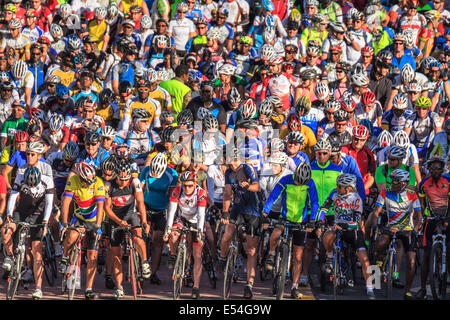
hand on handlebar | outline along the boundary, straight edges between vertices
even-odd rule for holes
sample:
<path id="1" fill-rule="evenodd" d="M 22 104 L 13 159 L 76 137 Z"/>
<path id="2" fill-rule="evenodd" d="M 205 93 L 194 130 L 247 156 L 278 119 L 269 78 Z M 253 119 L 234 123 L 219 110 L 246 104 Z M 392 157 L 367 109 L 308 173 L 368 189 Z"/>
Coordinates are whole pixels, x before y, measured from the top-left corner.
<path id="1" fill-rule="evenodd" d="M 124 227 L 125 228 L 129 226 L 127 222 L 123 220 L 122 220 L 118 223 L 120 227 Z"/>

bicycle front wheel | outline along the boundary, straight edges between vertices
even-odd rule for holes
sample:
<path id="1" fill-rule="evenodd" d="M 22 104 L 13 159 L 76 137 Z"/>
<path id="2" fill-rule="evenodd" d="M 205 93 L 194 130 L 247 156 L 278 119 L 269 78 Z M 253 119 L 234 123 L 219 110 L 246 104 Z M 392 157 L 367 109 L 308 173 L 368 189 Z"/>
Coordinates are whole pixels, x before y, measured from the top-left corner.
<path id="1" fill-rule="evenodd" d="M 429 272 L 431 292 L 434 300 L 444 300 L 446 295 L 447 283 L 447 271 L 442 269 L 445 262 L 443 259 L 443 252 L 441 243 L 436 242 L 432 245 L 430 260 Z"/>
<path id="2" fill-rule="evenodd" d="M 20 253 L 16 255 L 16 257 L 15 262 L 11 270 L 7 282 L 8 280 L 8 286 L 6 294 L 6 299 L 8 300 L 12 300 L 14 299 L 17 292 L 18 286 L 21 279 L 21 272 L 23 261 L 23 255 Z"/>
<path id="3" fill-rule="evenodd" d="M 277 300 L 281 300 L 283 299 L 286 280 L 286 278 L 288 270 L 288 261 L 290 252 L 289 251 L 289 246 L 285 243 L 281 245 L 280 251 L 281 257 L 281 261 L 279 269 L 279 273 L 277 276 L 277 289 L 276 298 Z"/>
<path id="4" fill-rule="evenodd" d="M 233 281 L 235 269 L 236 256 L 237 256 L 236 248 L 233 246 L 231 246 L 228 253 L 225 269 L 224 276 L 223 297 L 224 300 L 228 300 L 230 298 L 231 294 L 231 289 Z"/>
<path id="5" fill-rule="evenodd" d="M 177 254 L 176 261 L 174 267 L 172 279 L 173 279 L 173 299 L 177 301 L 180 297 L 183 283 L 184 274 L 185 256 L 185 250 L 183 249 L 179 249 Z"/>
<path id="6" fill-rule="evenodd" d="M 215 289 L 216 287 L 216 281 L 217 279 L 216 274 L 214 268 L 213 259 L 210 252 L 209 246 L 205 242 L 202 253 L 202 262 L 204 267 L 207 272 L 208 278 L 212 288 Z"/>
<path id="7" fill-rule="evenodd" d="M 80 277 L 81 268 L 81 252 L 80 248 L 76 247 L 74 247 L 71 251 L 70 257 L 69 260 L 70 262 L 69 271 L 66 275 L 66 284 L 68 291 L 68 300 L 73 300 L 73 299 L 77 284 L 77 278 Z"/>
<path id="8" fill-rule="evenodd" d="M 340 292 L 341 279 L 340 264 L 340 250 L 336 250 L 334 251 L 333 264 L 333 273 L 332 277 L 333 289 L 333 294 L 334 300 L 337 300 L 338 293 Z"/>
<path id="9" fill-rule="evenodd" d="M 49 286 L 53 287 L 55 283 L 55 279 L 57 278 L 57 267 L 56 260 L 54 254 L 54 252 L 53 241 L 47 236 L 44 243 L 43 254 L 44 270 L 44 274 Z"/>
<path id="10" fill-rule="evenodd" d="M 395 267 L 394 260 L 394 252 L 392 251 L 388 253 L 388 263 L 386 267 L 387 269 L 386 289 L 386 295 L 388 300 L 392 300 L 392 292 L 394 276 L 394 271 Z"/>

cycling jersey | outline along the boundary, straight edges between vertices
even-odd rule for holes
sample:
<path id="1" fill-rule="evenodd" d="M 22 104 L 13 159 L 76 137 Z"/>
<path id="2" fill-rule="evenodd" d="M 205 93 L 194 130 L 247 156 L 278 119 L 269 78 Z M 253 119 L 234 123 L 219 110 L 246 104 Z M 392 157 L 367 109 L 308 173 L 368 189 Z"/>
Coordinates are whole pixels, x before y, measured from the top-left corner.
<path id="1" fill-rule="evenodd" d="M 426 25 L 426 21 L 423 15 L 418 13 L 412 17 L 407 17 L 406 14 L 404 15 L 399 19 L 398 28 L 400 31 L 407 30 L 407 29 L 411 31 L 413 35 L 413 43 L 417 43 L 418 38 L 420 30 Z"/>
<path id="2" fill-rule="evenodd" d="M 207 174 L 207 180 L 206 178 L 207 185 L 207 189 L 210 199 L 214 203 L 222 204 L 225 184 L 225 178 L 223 173 L 219 164 L 213 164 L 208 167 Z"/>
<path id="3" fill-rule="evenodd" d="M 339 21 L 339 22 L 343 22 L 343 14 L 341 6 L 337 3 L 335 2 L 331 2 L 328 6 L 324 8 L 321 3 L 319 7 L 319 12 L 324 15 L 328 17 L 330 22 Z"/>
<path id="4" fill-rule="evenodd" d="M 340 195 L 335 188 L 331 192 L 326 200 L 320 210 L 318 220 L 323 222 L 328 214 L 328 212 L 331 207 L 333 208 L 335 218 L 334 221 L 335 224 L 342 223 L 348 223 L 348 224 L 360 222 L 363 209 L 363 204 L 362 200 L 356 192 L 351 192 L 345 195 Z"/>
<path id="5" fill-rule="evenodd" d="M 70 87 L 70 86 L 73 82 L 75 78 L 75 72 L 71 70 L 65 71 L 61 70 L 63 69 L 58 68 L 51 72 L 50 75 L 54 75 L 60 77 L 61 81 L 61 84 L 65 85 L 66 87 Z"/>
<path id="6" fill-rule="evenodd" d="M 323 166 L 318 163 L 315 159 L 311 164 L 311 177 L 314 181 L 317 189 L 319 206 L 322 206 L 328 196 L 332 190 L 336 188 L 336 180 L 339 175 L 341 175 L 341 167 L 329 161 Z"/>
<path id="7" fill-rule="evenodd" d="M 375 181 L 377 185 L 381 183 L 386 183 L 386 188 L 390 188 L 392 180 L 391 181 L 390 175 L 395 169 L 391 168 L 386 164 L 381 166 L 377 167 L 375 175 Z M 410 175 L 410 179 L 408 185 L 415 187 L 416 183 L 416 178 L 415 171 L 410 167 L 408 167 L 402 164 L 398 169 L 403 169 L 401 170 L 409 171 Z"/>
<path id="8" fill-rule="evenodd" d="M 154 141 L 154 137 L 153 133 L 147 130 L 143 133 L 138 133 L 132 129 L 131 129 L 127 131 L 122 131 L 118 132 L 117 137 L 118 143 L 126 143 L 130 148 L 130 152 L 132 159 L 134 159 L 139 166 L 143 165 L 147 156 L 150 152 L 154 143 L 158 141 Z"/>
<path id="9" fill-rule="evenodd" d="M 161 111 L 165 111 L 172 108 L 172 100 L 170 95 L 168 91 L 162 87 L 158 86 L 155 90 L 149 93 L 149 97 L 159 102 L 161 106 Z"/>
<path id="10" fill-rule="evenodd" d="M 403 130 L 406 125 L 407 121 L 407 119 L 411 114 L 410 110 L 405 110 L 403 114 L 399 117 L 396 116 L 392 108 L 383 114 L 381 122 L 382 124 L 382 129 L 385 130 L 389 131 L 391 134 L 395 134 L 395 132 Z"/>
<path id="11" fill-rule="evenodd" d="M 421 209 L 419 198 L 415 192 L 407 189 L 399 193 L 395 193 L 389 189 L 383 191 L 379 194 L 376 205 L 382 208 L 385 208 L 388 216 L 388 227 L 397 227 L 401 231 L 412 231 L 414 227 L 413 222 L 413 211 L 420 211 Z"/>
<path id="12" fill-rule="evenodd" d="M 161 113 L 161 104 L 156 100 L 149 97 L 146 102 L 142 102 L 140 98 L 137 96 L 133 98 L 128 100 L 127 101 L 123 113 L 123 118 L 121 126 L 121 130 L 128 131 L 131 123 L 131 116 L 134 109 L 139 108 L 143 108 L 147 110 L 150 114 L 148 121 L 150 125 L 153 125 L 153 127 L 160 127 L 159 117 Z"/>
<path id="13" fill-rule="evenodd" d="M 64 162 L 62 156 L 62 152 L 54 152 L 49 155 L 46 161 L 53 169 L 53 174 L 56 191 L 60 194 L 64 191 L 70 171 L 72 166 L 67 166 Z"/>
<path id="14" fill-rule="evenodd" d="M 30 39 L 25 35 L 23 34 L 19 34 L 18 38 L 14 38 L 8 33 L 5 37 L 0 44 L 0 48 L 2 49 L 9 48 L 13 48 L 17 53 L 20 59 L 25 60 L 25 53 L 26 51 L 30 51 L 31 43 Z"/>
<path id="15" fill-rule="evenodd" d="M 347 144 L 349 145 L 343 146 L 341 152 L 355 159 L 360 173 L 361 173 L 364 184 L 367 180 L 370 173 L 373 177 L 376 169 L 376 163 L 375 158 L 372 152 L 368 148 L 364 146 L 361 150 L 358 151 L 352 147 L 352 144 Z M 369 192 L 366 190 L 366 194 Z"/>
<path id="16" fill-rule="evenodd" d="M 291 107 L 291 97 L 294 93 L 294 88 L 296 88 L 299 84 L 298 80 L 294 77 L 286 73 L 282 72 L 281 74 L 268 77 L 263 81 L 263 88 L 261 92 L 260 99 L 262 102 L 268 96 L 279 96 L 283 105 L 282 109 L 285 111 Z"/>
<path id="17" fill-rule="evenodd" d="M 127 182 L 129 183 L 124 187 L 122 188 L 118 186 L 116 180 L 105 182 L 106 191 L 106 198 L 112 199 L 111 200 L 112 205 L 111 210 L 122 220 L 127 214 L 134 213 L 135 207 L 135 196 L 134 196 L 136 192 L 142 192 L 142 188 L 139 179 L 134 178 Z"/>
<path id="18" fill-rule="evenodd" d="M 412 144 L 410 144 L 408 148 L 406 150 L 406 157 L 402 159 L 402 164 L 406 165 L 407 166 L 417 165 L 419 164 L 419 160 L 418 153 L 416 147 Z M 377 163 L 377 167 L 387 163 L 388 159 L 388 152 L 392 146 L 393 145 L 391 145 L 382 149 L 376 153 Z"/>
<path id="19" fill-rule="evenodd" d="M 207 202 L 206 203 L 207 196 L 206 192 L 200 187 L 196 186 L 195 191 L 189 196 L 184 193 L 181 186 L 179 186 L 173 190 L 170 199 L 167 216 L 167 225 L 169 228 L 172 227 L 176 212 L 178 211 L 180 217 L 186 219 L 190 223 L 197 224 L 197 229 L 202 233 L 204 225 L 204 220 Z"/>
<path id="20" fill-rule="evenodd" d="M 276 176 L 274 176 L 271 168 L 268 168 L 261 173 L 260 184 L 261 190 L 264 190 L 265 198 L 268 199 L 271 193 L 283 177 L 294 174 L 290 169 L 284 169 L 282 173 Z M 274 212 L 280 213 L 282 210 L 282 202 L 279 196 L 274 202 L 270 210 Z"/>
<path id="21" fill-rule="evenodd" d="M 309 180 L 308 184 L 299 186 L 295 184 L 293 174 L 282 177 L 275 186 L 268 198 L 264 207 L 263 212 L 269 214 L 273 205 L 281 196 L 282 210 L 280 215 L 284 219 L 296 223 L 308 222 L 308 207 L 310 207 L 310 220 L 315 221 L 319 207 L 317 190 L 313 179 Z"/>
<path id="22" fill-rule="evenodd" d="M 418 194 L 420 198 L 424 198 L 426 205 L 426 210 L 425 215 L 430 216 L 444 216 L 447 214 L 448 204 L 450 192 L 450 178 L 447 176 L 442 176 L 439 180 L 435 182 L 431 176 L 429 176 L 422 180 L 418 188 Z"/>
<path id="23" fill-rule="evenodd" d="M 429 111 L 425 119 L 420 119 L 416 112 L 407 118 L 406 127 L 411 129 L 410 138 L 411 142 L 419 149 L 428 146 L 433 140 L 435 135 L 434 133 L 436 128 L 441 126 L 439 115 L 434 112 Z"/>
<path id="24" fill-rule="evenodd" d="M 159 211 L 167 209 L 169 203 L 170 195 L 170 188 L 174 188 L 177 182 L 178 176 L 177 172 L 173 169 L 168 167 L 160 179 L 151 177 L 150 173 L 151 171 L 149 165 L 140 172 L 139 179 L 144 185 L 143 189 L 144 193 L 144 201 L 146 206 L 154 210 Z"/>
<path id="25" fill-rule="evenodd" d="M 12 116 L 10 116 L 4 123 L 2 129 L 0 133 L 0 137 L 5 138 L 6 138 L 6 145 L 11 145 L 13 141 L 14 135 L 17 131 L 27 131 L 28 121 L 27 119 L 23 117 L 19 119 L 17 119 Z"/>
<path id="26" fill-rule="evenodd" d="M 77 164 L 78 163 L 83 161 L 91 165 L 96 169 L 98 169 L 101 167 L 101 163 L 107 158 L 111 155 L 100 147 L 95 157 L 93 158 L 89 155 L 88 155 L 86 150 L 85 149 L 81 151 L 79 156 L 76 160 Z"/>
<path id="27" fill-rule="evenodd" d="M 164 88 L 171 95 L 173 107 L 173 111 L 177 114 L 183 110 L 183 100 L 186 94 L 192 91 L 191 90 L 191 89 L 182 82 L 176 79 L 161 82 L 160 87 Z"/>
<path id="28" fill-rule="evenodd" d="M 95 177 L 95 183 L 86 188 L 82 186 L 81 181 L 78 175 L 72 175 L 68 180 L 64 191 L 64 195 L 71 198 L 75 198 L 74 218 L 84 221 L 91 222 L 95 222 L 97 217 L 97 202 L 104 202 L 105 198 L 105 189 L 104 184 L 102 179 L 98 177 Z"/>

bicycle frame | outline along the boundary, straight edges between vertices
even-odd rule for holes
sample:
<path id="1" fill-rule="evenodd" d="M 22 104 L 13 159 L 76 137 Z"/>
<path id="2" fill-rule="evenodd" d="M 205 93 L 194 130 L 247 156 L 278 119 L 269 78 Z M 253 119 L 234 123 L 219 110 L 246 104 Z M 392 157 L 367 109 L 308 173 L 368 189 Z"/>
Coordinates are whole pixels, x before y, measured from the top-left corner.
<path id="1" fill-rule="evenodd" d="M 442 220 L 438 222 L 437 229 L 437 233 L 432 236 L 433 246 L 436 242 L 437 243 L 441 244 L 442 248 L 442 258 L 441 273 L 445 273 L 447 268 L 446 263 L 446 247 L 447 249 L 446 242 L 446 236 L 443 232 L 444 226 L 443 227 L 443 222 Z"/>
<path id="2" fill-rule="evenodd" d="M 82 240 L 85 234 L 85 230 L 83 231 L 78 228 L 74 227 L 70 227 L 66 230 L 73 230 L 77 232 L 78 236 L 76 241 L 71 250 L 69 257 L 71 257 L 70 264 L 65 273 L 63 277 L 62 289 L 62 293 L 64 293 L 66 289 L 69 289 L 68 295 L 68 299 L 72 301 L 77 284 L 77 280 L 81 276 L 82 250 Z M 72 255 L 75 251 L 76 255 Z M 75 261 L 72 260 L 75 259 Z"/>

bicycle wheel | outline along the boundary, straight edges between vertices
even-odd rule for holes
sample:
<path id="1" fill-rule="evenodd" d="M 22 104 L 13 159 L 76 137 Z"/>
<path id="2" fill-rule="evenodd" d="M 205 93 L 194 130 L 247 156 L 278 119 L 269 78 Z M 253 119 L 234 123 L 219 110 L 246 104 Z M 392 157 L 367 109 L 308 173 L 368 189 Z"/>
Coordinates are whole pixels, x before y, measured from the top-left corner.
<path id="1" fill-rule="evenodd" d="M 73 299 L 77 284 L 77 277 L 81 276 L 78 274 L 81 270 L 80 271 L 81 263 L 81 253 L 80 249 L 76 245 L 71 251 L 71 253 L 69 259 L 70 262 L 69 271 L 66 276 L 67 278 L 66 283 L 68 290 L 68 300 L 73 300 Z"/>
<path id="2" fill-rule="evenodd" d="M 281 245 L 280 251 L 280 255 L 281 261 L 279 271 L 277 277 L 277 285 L 276 298 L 277 300 L 281 300 L 283 299 L 286 280 L 286 278 L 288 270 L 288 261 L 290 252 L 289 251 L 289 246 L 285 243 Z"/>
<path id="3" fill-rule="evenodd" d="M 334 250 L 333 263 L 333 273 L 332 277 L 333 289 L 333 294 L 334 300 L 337 300 L 338 293 L 340 292 L 341 275 L 340 272 L 340 250 Z"/>
<path id="4" fill-rule="evenodd" d="M 176 261 L 174 267 L 172 279 L 173 279 L 173 299 L 177 301 L 180 297 L 183 283 L 184 274 L 185 256 L 185 251 L 183 248 L 179 248 L 177 254 Z"/>
<path id="5" fill-rule="evenodd" d="M 261 281 L 265 281 L 269 273 L 265 266 L 265 262 L 268 256 L 269 252 L 269 241 L 268 236 L 265 235 L 261 237 L 259 253 L 259 263 L 260 279 Z M 267 233 L 267 231 L 264 232 Z"/>
<path id="6" fill-rule="evenodd" d="M 213 259 L 210 252 L 209 247 L 206 243 L 206 240 L 202 251 L 202 262 L 205 269 L 207 273 L 208 277 L 210 283 L 212 288 L 215 289 L 216 287 L 216 280 L 217 280 L 215 272 L 213 263 Z"/>
<path id="7" fill-rule="evenodd" d="M 275 256 L 275 260 L 274 267 L 272 271 L 273 280 L 272 283 L 272 294 L 275 295 L 277 294 L 278 288 L 278 283 L 279 271 L 281 263 L 281 252 L 279 247 L 277 247 Z"/>
<path id="8" fill-rule="evenodd" d="M 52 238 L 47 235 L 45 239 L 45 241 L 43 251 L 44 273 L 46 279 L 49 286 L 53 287 L 55 283 L 55 279 L 57 278 L 57 266 L 55 257 L 54 252 L 54 248 Z"/>
<path id="9" fill-rule="evenodd" d="M 326 262 L 326 252 L 324 247 L 322 241 L 320 241 L 319 246 L 319 257 L 318 261 L 320 273 L 320 289 L 323 293 L 324 292 L 326 288 L 327 278 L 327 272 L 325 264 Z"/>
<path id="10" fill-rule="evenodd" d="M 23 255 L 20 253 L 16 255 L 15 262 L 11 270 L 7 282 L 8 280 L 8 286 L 6 294 L 6 300 L 13 300 L 17 292 L 18 286 L 21 279 L 21 272 L 23 261 Z"/>
<path id="11" fill-rule="evenodd" d="M 233 281 L 235 270 L 235 263 L 237 254 L 235 246 L 231 246 L 228 253 L 227 258 L 224 275 L 223 297 L 224 300 L 228 300 L 230 298 L 231 294 L 231 289 Z"/>
<path id="12" fill-rule="evenodd" d="M 394 261 L 394 255 L 393 251 L 392 251 L 388 253 L 388 263 L 386 267 L 387 269 L 386 289 L 386 295 L 388 300 L 391 300 L 392 298 L 392 290 L 393 286 L 392 286 L 394 278 L 394 266 L 395 268 Z"/>
<path id="13" fill-rule="evenodd" d="M 136 267 L 136 263 L 134 255 L 135 253 L 134 249 L 131 249 L 131 251 L 129 255 L 129 275 L 130 273 L 129 280 L 132 284 L 133 294 L 134 300 L 137 300 L 137 284 Z"/>
<path id="14" fill-rule="evenodd" d="M 442 270 L 443 263 L 446 263 L 443 260 L 442 243 L 437 242 L 432 245 L 430 260 L 429 265 L 429 269 L 430 285 L 433 299 L 438 300 L 444 300 L 446 295 L 447 283 L 447 274 L 446 270 Z"/>

